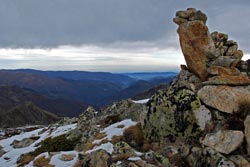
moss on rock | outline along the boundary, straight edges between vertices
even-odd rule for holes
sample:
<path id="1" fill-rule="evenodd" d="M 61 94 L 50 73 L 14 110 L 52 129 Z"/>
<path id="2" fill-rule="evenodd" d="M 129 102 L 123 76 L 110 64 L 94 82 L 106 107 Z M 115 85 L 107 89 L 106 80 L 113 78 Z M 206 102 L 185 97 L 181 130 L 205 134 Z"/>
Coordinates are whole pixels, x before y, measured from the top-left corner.
<path id="1" fill-rule="evenodd" d="M 197 120 L 194 115 L 193 111 L 199 108 L 201 104 L 200 100 L 194 93 L 194 92 L 184 87 L 178 88 L 170 87 L 168 90 L 164 90 L 153 96 L 151 100 L 148 103 L 149 108 L 143 122 L 143 129 L 146 139 L 150 141 L 162 142 L 168 140 L 174 142 L 176 137 L 184 139 L 188 142 L 192 141 L 194 139 L 198 139 L 201 131 L 198 124 Z"/>

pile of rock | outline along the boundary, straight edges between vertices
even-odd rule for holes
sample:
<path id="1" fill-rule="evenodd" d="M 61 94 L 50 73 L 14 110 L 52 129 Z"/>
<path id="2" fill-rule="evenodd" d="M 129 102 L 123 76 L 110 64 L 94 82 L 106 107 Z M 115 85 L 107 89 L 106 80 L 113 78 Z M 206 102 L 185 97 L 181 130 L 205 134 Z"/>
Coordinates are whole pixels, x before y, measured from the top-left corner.
<path id="1" fill-rule="evenodd" d="M 192 8 L 189 8 L 185 11 L 178 11 L 173 21 L 179 25 L 178 31 L 180 38 L 180 42 L 182 49 L 186 62 L 188 70 L 197 75 L 202 81 L 206 81 L 202 84 L 211 85 L 250 85 L 250 80 L 246 74 L 247 68 L 247 63 L 241 60 L 243 56 L 242 50 L 238 50 L 238 43 L 232 40 L 228 40 L 228 35 L 226 34 L 216 32 L 216 31 L 210 34 L 206 23 L 207 18 L 205 14 Z"/>
<path id="2" fill-rule="evenodd" d="M 167 157 L 172 164 L 176 164 L 173 159 L 178 159 L 193 167 L 208 166 L 224 167 L 225 166 L 233 167 L 237 166 L 246 167 L 250 166 L 250 109 L 250 80 L 247 74 L 249 68 L 246 62 L 242 61 L 243 52 L 238 49 L 238 44 L 234 41 L 228 39 L 228 35 L 222 33 L 214 32 L 210 34 L 206 24 L 207 18 L 205 14 L 192 8 L 190 8 L 185 11 L 177 11 L 174 21 L 178 26 L 178 32 L 182 51 L 186 61 L 187 67 L 182 66 L 182 70 L 178 76 L 172 83 L 170 87 L 155 94 L 147 104 L 149 109 L 142 123 L 144 135 L 148 141 L 160 143 L 163 155 L 168 149 L 175 150 L 173 155 Z"/>

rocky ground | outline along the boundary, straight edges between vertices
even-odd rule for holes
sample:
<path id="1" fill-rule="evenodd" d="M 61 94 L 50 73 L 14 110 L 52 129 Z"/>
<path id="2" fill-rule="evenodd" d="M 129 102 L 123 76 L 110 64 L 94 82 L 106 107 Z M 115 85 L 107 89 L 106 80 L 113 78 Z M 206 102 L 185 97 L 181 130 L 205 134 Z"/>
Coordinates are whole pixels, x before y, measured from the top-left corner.
<path id="1" fill-rule="evenodd" d="M 250 167 L 250 91 L 249 66 L 247 61 L 242 61 L 243 52 L 239 50 L 236 42 L 228 39 L 228 35 L 216 32 L 210 33 L 206 24 L 207 18 L 205 14 L 192 8 L 182 11 L 177 11 L 174 21 L 178 26 L 180 42 L 187 66 L 181 65 L 182 70 L 169 87 L 160 90 L 148 100 L 139 101 L 125 100 L 116 103 L 100 111 L 95 111 L 91 106 L 80 115 L 76 125 L 69 120 L 60 121 L 57 125 L 12 137 L 0 141 L 0 164 L 6 166 L 43 166 L 50 167 L 55 166 L 62 167 L 66 166 L 81 167 L 183 167 Z"/>

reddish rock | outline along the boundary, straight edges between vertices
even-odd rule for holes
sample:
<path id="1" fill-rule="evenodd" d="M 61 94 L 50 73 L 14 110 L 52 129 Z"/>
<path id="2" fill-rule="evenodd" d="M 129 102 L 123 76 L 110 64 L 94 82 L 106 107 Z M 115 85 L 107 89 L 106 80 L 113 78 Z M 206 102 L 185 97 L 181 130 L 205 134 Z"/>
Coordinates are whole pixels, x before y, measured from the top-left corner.
<path id="1" fill-rule="evenodd" d="M 219 66 L 212 66 L 208 68 L 208 73 L 212 75 L 216 75 L 220 76 L 229 75 L 236 76 L 240 75 L 240 71 L 236 68 L 234 67 L 230 68 L 226 68 Z"/>
<path id="2" fill-rule="evenodd" d="M 217 109 L 222 112 L 229 113 L 239 112 L 239 106 L 241 102 L 248 101 L 250 102 L 250 86 L 239 86 L 235 87 L 231 86 L 227 86 L 223 85 L 221 86 L 207 85 L 209 86 L 205 86 L 198 91 L 198 96 L 206 105 L 214 108 Z"/>
<path id="3" fill-rule="evenodd" d="M 208 81 L 203 82 L 203 85 L 226 85 L 237 86 L 250 85 L 250 78 L 249 80 L 248 76 L 244 75 L 236 76 L 224 75 L 220 75 L 222 76 L 215 76 L 208 79 Z"/>
<path id="4" fill-rule="evenodd" d="M 215 54 L 211 52 L 216 50 L 214 44 L 207 27 L 202 21 L 194 20 L 196 21 L 187 22 L 179 25 L 178 31 L 179 35 L 180 43 L 187 65 L 188 69 L 192 72 L 199 76 L 199 77 L 202 81 L 206 80 L 208 75 L 206 67 L 207 58 L 205 57 L 210 57 L 211 54 Z"/>

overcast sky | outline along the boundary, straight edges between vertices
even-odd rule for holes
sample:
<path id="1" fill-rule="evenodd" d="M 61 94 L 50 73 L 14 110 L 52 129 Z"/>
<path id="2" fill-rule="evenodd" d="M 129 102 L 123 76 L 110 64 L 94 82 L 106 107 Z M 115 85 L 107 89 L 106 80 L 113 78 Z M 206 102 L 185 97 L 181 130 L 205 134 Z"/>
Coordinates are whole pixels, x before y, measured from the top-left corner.
<path id="1" fill-rule="evenodd" d="M 172 21 L 176 11 L 182 9 L 189 7 L 194 7 L 203 11 L 208 17 L 208 24 L 210 32 L 217 31 L 229 34 L 229 38 L 238 42 L 240 47 L 245 53 L 245 59 L 250 58 L 250 0 L 244 0 L 231 1 L 225 0 L 212 0 L 208 1 L 194 0 L 86 0 L 0 0 L 0 68 L 32 68 L 46 70 L 76 70 L 99 71 L 124 72 L 131 71 L 179 71 L 179 63 L 184 63 L 183 57 L 181 53 L 178 41 L 177 27 Z"/>

